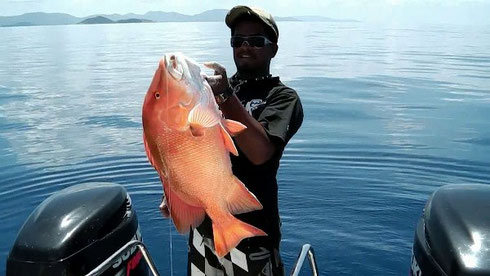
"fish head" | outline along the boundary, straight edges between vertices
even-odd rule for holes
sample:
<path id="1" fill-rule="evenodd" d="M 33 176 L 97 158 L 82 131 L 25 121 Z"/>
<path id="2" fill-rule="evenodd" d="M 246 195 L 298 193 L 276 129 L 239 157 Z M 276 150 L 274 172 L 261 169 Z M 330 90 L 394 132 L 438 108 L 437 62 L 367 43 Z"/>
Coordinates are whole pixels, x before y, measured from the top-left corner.
<path id="1" fill-rule="evenodd" d="M 203 98 L 209 98 L 208 86 L 198 64 L 190 59 L 179 53 L 164 55 L 160 62 L 144 101 L 143 108 L 143 127 L 157 131 L 165 127 L 173 130 L 184 131 L 189 128 L 188 115 L 194 106 L 203 101 Z"/>

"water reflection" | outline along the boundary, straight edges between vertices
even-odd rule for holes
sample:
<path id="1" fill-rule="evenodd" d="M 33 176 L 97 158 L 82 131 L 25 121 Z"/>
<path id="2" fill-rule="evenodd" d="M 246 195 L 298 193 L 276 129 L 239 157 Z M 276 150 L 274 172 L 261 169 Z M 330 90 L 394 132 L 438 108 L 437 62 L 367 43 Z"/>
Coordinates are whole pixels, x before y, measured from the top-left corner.
<path id="1" fill-rule="evenodd" d="M 272 65 L 272 71 L 300 94 L 305 110 L 305 123 L 285 151 L 279 175 L 280 206 L 283 223 L 283 257 L 289 270 L 301 245 L 307 242 L 315 247 L 321 273 L 334 275 L 403 274 L 408 270 L 413 231 L 426 199 L 435 188 L 450 183 L 490 183 L 489 112 L 488 66 L 490 33 L 474 29 L 436 27 L 432 29 L 401 28 L 370 26 L 356 22 L 330 23 L 281 22 L 279 27 L 284 35 L 279 40 L 280 50 Z M 96 26 L 48 26 L 21 28 L 0 28 L 0 36 L 6 39 L 0 45 L 0 193 L 1 202 L 0 275 L 5 273 L 5 259 L 16 233 L 29 213 L 50 194 L 71 185 L 94 181 L 120 183 L 131 193 L 145 239 L 163 275 L 169 270 L 169 253 L 173 255 L 176 276 L 185 272 L 186 237 L 176 234 L 171 223 L 161 218 L 158 208 L 162 190 L 158 177 L 146 159 L 141 138 L 141 104 L 159 59 L 164 52 L 181 51 L 200 62 L 214 60 L 234 69 L 228 40 L 229 32 L 221 23 L 155 23 Z M 168 248 L 171 236 L 174 243 L 173 252 Z"/>

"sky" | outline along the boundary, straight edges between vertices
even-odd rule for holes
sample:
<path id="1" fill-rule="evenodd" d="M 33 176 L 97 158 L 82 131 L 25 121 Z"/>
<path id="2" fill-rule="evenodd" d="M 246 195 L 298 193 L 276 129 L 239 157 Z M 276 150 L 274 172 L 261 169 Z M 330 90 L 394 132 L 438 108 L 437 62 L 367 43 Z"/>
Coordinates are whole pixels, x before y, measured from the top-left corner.
<path id="1" fill-rule="evenodd" d="M 237 1 L 233 0 L 0 0 L 0 16 L 6 16 L 17 15 L 29 12 L 59 12 L 81 17 L 95 14 L 130 13 L 144 14 L 148 11 L 162 11 L 177 12 L 189 15 L 197 14 L 210 9 L 229 9 L 236 5 L 247 5 L 263 7 L 275 16 L 319 15 L 339 19 L 352 19 L 370 22 L 383 21 L 457 23 L 476 24 L 490 24 L 490 0 L 264 0 L 260 1 L 254 0 Z"/>

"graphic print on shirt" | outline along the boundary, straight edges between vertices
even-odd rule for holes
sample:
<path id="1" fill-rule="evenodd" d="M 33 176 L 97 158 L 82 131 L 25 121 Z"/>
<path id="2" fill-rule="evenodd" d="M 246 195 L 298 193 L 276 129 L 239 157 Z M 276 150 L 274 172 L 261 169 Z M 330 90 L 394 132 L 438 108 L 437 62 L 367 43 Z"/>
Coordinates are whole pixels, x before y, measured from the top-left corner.
<path id="1" fill-rule="evenodd" d="M 254 111 L 258 109 L 261 106 L 265 104 L 265 101 L 261 99 L 253 99 L 244 104 L 242 101 L 242 103 L 249 114 L 252 115 Z"/>

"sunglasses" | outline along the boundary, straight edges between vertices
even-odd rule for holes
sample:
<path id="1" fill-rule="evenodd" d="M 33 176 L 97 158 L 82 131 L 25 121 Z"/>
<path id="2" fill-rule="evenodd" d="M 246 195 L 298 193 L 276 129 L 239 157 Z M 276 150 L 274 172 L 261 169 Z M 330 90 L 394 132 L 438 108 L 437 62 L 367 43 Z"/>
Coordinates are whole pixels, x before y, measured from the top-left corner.
<path id="1" fill-rule="evenodd" d="M 264 36 L 232 36 L 230 41 L 231 45 L 231 47 L 236 48 L 240 47 L 246 42 L 250 47 L 254 47 L 259 48 L 263 47 L 266 45 L 271 44 L 273 43 L 269 39 Z"/>

